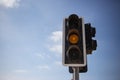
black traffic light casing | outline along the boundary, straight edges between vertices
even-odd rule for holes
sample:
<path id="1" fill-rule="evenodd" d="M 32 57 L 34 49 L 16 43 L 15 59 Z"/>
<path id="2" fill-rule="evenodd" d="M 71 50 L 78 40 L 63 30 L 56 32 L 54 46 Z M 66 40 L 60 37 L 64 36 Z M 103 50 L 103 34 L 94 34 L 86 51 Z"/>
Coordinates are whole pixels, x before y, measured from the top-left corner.
<path id="1" fill-rule="evenodd" d="M 83 67 L 79 67 L 79 73 L 84 73 L 88 71 L 87 65 Z M 73 71 L 72 67 L 69 67 L 69 72 L 72 73 L 73 73 Z"/>
<path id="2" fill-rule="evenodd" d="M 85 29 L 84 25 L 83 18 L 79 18 L 77 15 L 73 14 L 71 15 L 67 18 L 64 19 L 63 34 L 63 43 L 62 47 L 63 45 L 63 50 L 62 54 L 63 62 L 62 60 L 63 64 L 63 65 L 72 67 L 76 66 L 74 67 L 82 67 L 86 66 L 87 61 L 86 58 L 86 47 L 85 42 L 86 44 L 85 39 L 86 41 L 85 36 Z"/>
<path id="3" fill-rule="evenodd" d="M 91 38 L 95 37 L 96 31 L 97 30 L 93 27 L 92 27 L 90 23 L 86 23 L 88 24 L 85 24 L 85 34 L 86 38 L 85 36 L 86 42 L 86 53 L 88 54 L 92 54 L 92 51 L 95 50 L 96 50 L 97 46 L 97 41 Z"/>
<path id="4" fill-rule="evenodd" d="M 92 51 L 97 49 L 97 41 L 92 38 L 95 37 L 96 31 L 97 30 L 93 27 L 92 27 L 90 23 L 86 23 L 88 24 L 85 24 L 85 32 L 86 46 L 86 54 L 92 54 Z M 86 66 L 80 67 L 79 68 L 79 73 L 84 73 L 88 71 L 87 64 Z M 73 71 L 72 67 L 69 67 L 69 72 L 72 73 L 73 73 Z"/>

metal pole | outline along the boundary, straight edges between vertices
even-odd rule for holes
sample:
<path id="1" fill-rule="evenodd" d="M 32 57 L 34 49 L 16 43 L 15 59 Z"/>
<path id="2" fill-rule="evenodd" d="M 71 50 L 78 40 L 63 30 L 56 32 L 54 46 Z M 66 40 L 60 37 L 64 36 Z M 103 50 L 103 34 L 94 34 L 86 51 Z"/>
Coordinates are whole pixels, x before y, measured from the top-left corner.
<path id="1" fill-rule="evenodd" d="M 79 80 L 79 67 L 72 67 L 73 71 L 73 80 Z"/>

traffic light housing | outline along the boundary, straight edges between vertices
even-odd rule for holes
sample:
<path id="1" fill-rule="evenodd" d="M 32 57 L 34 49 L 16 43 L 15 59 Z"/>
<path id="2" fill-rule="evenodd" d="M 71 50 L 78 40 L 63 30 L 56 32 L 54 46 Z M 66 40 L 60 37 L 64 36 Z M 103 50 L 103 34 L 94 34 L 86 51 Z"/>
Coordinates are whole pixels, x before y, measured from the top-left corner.
<path id="1" fill-rule="evenodd" d="M 79 67 L 79 73 L 84 73 L 88 71 L 87 65 L 83 67 Z M 71 67 L 69 67 L 69 72 L 72 73 L 73 73 L 73 68 Z"/>
<path id="2" fill-rule="evenodd" d="M 82 67 L 86 66 L 86 61 L 87 63 L 86 58 L 86 47 L 85 42 L 86 44 L 85 39 L 86 41 L 85 36 L 85 29 L 84 25 L 83 18 L 79 18 L 76 14 L 73 14 L 69 16 L 70 17 L 64 19 L 63 34 L 63 54 L 62 52 L 63 58 L 63 65 L 72 67 L 76 66 L 74 67 Z"/>
<path id="3" fill-rule="evenodd" d="M 97 46 L 97 41 L 92 38 L 95 37 L 96 31 L 97 30 L 93 27 L 92 27 L 90 23 L 86 23 L 88 24 L 85 24 L 85 32 L 86 46 L 86 53 L 88 54 L 92 54 L 92 51 L 95 50 L 96 50 Z"/>
<path id="4" fill-rule="evenodd" d="M 87 72 L 88 68 L 87 67 L 87 54 L 92 54 L 92 51 L 95 50 L 96 50 L 97 46 L 97 41 L 92 38 L 95 37 L 96 31 L 97 30 L 93 27 L 92 27 L 90 23 L 84 24 L 83 19 L 84 18 L 80 18 L 75 14 L 73 14 L 71 15 L 67 18 L 64 19 L 63 34 L 63 39 L 62 43 L 63 41 L 62 49 L 63 47 L 62 52 L 63 50 L 62 55 L 62 59 L 63 65 L 68 66 L 69 66 L 69 72 L 72 73 L 73 73 L 73 67 L 79 67 L 79 71 L 80 73 Z"/>

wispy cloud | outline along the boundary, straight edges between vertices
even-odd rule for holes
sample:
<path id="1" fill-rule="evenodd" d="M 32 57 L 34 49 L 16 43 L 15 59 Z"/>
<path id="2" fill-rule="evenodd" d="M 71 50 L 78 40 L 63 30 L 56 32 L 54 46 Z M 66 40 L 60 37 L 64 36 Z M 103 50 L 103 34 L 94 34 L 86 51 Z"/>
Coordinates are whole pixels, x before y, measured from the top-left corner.
<path id="1" fill-rule="evenodd" d="M 50 66 L 46 65 L 40 65 L 36 67 L 38 68 L 36 69 L 43 70 L 50 70 Z"/>
<path id="2" fill-rule="evenodd" d="M 20 0 L 0 0 L 0 5 L 7 8 L 12 8 L 20 6 L 19 5 Z"/>
<path id="3" fill-rule="evenodd" d="M 62 45 L 60 44 L 56 44 L 49 47 L 50 52 L 51 51 L 57 53 L 61 53 L 62 51 Z"/>
<path id="4" fill-rule="evenodd" d="M 55 65 L 60 66 L 62 66 L 62 62 L 60 61 L 55 61 Z"/>
<path id="5" fill-rule="evenodd" d="M 55 42 L 60 42 L 62 39 L 62 31 L 56 31 L 52 32 L 52 35 L 50 37 L 50 39 L 54 41 Z"/>
<path id="6" fill-rule="evenodd" d="M 36 53 L 36 56 L 42 59 L 44 59 L 44 55 L 39 53 Z"/>
<path id="7" fill-rule="evenodd" d="M 52 45 L 49 46 L 49 50 L 56 53 L 62 53 L 62 31 L 55 31 L 51 33 L 50 40 L 52 44 Z"/>
<path id="8" fill-rule="evenodd" d="M 51 58 L 50 55 L 46 55 L 46 53 L 38 53 L 34 54 L 39 58 L 42 59 L 46 59 L 47 57 L 47 59 Z"/>

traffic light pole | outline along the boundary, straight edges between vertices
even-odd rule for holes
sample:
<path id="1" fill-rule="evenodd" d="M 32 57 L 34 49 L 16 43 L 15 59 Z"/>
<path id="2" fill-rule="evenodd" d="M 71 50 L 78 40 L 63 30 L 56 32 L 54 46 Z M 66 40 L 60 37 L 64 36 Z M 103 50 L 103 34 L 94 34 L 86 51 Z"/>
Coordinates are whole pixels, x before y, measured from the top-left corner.
<path id="1" fill-rule="evenodd" d="M 73 71 L 73 79 L 71 80 L 79 80 L 79 67 L 72 67 Z"/>

